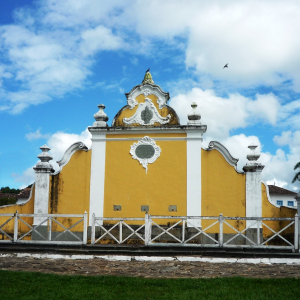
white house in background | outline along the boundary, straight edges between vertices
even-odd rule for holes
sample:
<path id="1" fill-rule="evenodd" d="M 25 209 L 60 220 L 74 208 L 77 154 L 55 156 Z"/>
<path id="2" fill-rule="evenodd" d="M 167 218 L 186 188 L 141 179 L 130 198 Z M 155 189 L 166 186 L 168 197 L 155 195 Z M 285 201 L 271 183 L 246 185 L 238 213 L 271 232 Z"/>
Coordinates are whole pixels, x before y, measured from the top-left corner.
<path id="1" fill-rule="evenodd" d="M 297 203 L 295 199 L 297 193 L 274 185 L 268 185 L 269 189 L 269 193 L 272 204 L 279 206 L 297 207 Z"/>

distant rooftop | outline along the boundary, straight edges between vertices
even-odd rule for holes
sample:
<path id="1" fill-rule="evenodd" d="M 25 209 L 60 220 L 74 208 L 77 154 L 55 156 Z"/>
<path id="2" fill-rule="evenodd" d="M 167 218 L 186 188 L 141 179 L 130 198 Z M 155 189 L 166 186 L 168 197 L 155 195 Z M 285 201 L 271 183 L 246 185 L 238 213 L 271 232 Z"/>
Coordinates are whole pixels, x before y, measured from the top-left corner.
<path id="1" fill-rule="evenodd" d="M 17 196 L 18 199 L 28 199 L 30 195 L 31 188 L 26 188 L 22 190 Z"/>
<path id="2" fill-rule="evenodd" d="M 269 193 L 270 195 L 274 194 L 289 195 L 295 195 L 295 197 L 297 193 L 280 187 L 278 186 L 272 185 L 268 185 L 269 189 Z"/>

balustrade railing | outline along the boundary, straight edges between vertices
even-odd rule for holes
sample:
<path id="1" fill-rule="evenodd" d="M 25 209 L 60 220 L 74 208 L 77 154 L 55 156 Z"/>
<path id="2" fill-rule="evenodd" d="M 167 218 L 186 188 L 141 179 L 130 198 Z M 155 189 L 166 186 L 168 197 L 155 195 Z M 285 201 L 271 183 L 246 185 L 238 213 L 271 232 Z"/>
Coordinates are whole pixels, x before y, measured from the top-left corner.
<path id="1" fill-rule="evenodd" d="M 36 243 L 41 244 L 45 243 L 60 244 L 87 244 L 87 213 L 81 214 L 20 214 L 17 212 L 13 214 L 0 214 L 0 234 L 2 234 L 2 239 L 0 242 L 25 243 Z M 38 221 L 36 225 L 32 225 L 35 217 Z M 69 224 L 66 226 L 62 223 Z M 72 222 L 74 218 L 76 221 Z"/>
<path id="2" fill-rule="evenodd" d="M 90 241 L 91 245 L 111 243 L 119 244 L 132 243 L 139 243 L 148 246 L 166 246 L 170 245 L 204 247 L 239 247 L 292 249 L 294 251 L 299 251 L 299 218 L 297 214 L 294 218 L 270 218 L 226 217 L 221 214 L 215 217 L 199 216 L 153 216 L 146 213 L 144 218 L 106 218 L 93 215 L 92 220 Z M 88 244 L 88 233 L 87 213 L 81 214 L 21 214 L 17 212 L 13 214 L 0 214 L 0 242 L 17 243 Z"/>
<path id="3" fill-rule="evenodd" d="M 93 214 L 91 244 L 106 243 L 110 242 L 120 244 L 131 242 L 141 243 L 145 245 L 167 246 L 174 245 L 182 246 L 215 247 L 240 247 L 263 248 L 271 248 L 292 249 L 298 252 L 299 246 L 299 231 L 298 227 L 299 221 L 298 215 L 293 218 L 224 217 L 222 214 L 218 217 L 194 216 L 153 216 L 146 213 L 144 218 L 111 218 L 97 217 Z M 263 235 L 263 230 L 268 233 Z"/>

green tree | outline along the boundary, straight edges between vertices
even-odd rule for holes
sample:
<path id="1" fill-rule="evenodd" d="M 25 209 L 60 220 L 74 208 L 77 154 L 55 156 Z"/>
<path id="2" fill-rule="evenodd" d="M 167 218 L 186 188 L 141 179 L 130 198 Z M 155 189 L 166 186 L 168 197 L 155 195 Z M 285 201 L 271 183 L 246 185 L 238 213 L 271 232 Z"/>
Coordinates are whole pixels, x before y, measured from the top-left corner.
<path id="1" fill-rule="evenodd" d="M 296 173 L 292 181 L 293 184 L 297 179 L 300 179 L 300 162 L 299 162 L 294 166 L 294 170 L 295 170 L 299 169 Z"/>
<path id="2" fill-rule="evenodd" d="M 7 186 L 8 187 L 2 187 L 1 190 L 2 193 L 8 193 L 15 194 L 19 194 L 21 190 L 12 188 L 12 189 Z"/>

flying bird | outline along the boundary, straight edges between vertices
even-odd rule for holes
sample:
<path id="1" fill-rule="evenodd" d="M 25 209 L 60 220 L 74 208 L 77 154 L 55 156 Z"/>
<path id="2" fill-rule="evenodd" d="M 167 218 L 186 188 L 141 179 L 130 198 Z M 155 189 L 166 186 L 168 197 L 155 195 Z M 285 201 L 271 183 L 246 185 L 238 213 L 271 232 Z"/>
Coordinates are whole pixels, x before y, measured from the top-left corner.
<path id="1" fill-rule="evenodd" d="M 224 68 L 228 68 L 228 63 L 224 65 L 226 66 L 223 67 L 224 70 Z"/>
<path id="2" fill-rule="evenodd" d="M 150 68 L 148 68 L 148 69 L 145 73 L 149 72 L 150 70 Z"/>

